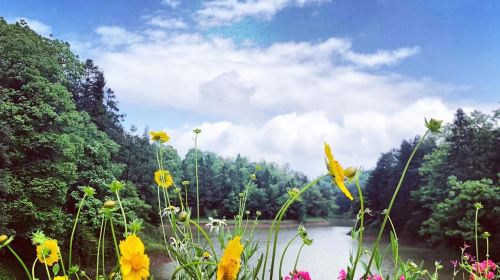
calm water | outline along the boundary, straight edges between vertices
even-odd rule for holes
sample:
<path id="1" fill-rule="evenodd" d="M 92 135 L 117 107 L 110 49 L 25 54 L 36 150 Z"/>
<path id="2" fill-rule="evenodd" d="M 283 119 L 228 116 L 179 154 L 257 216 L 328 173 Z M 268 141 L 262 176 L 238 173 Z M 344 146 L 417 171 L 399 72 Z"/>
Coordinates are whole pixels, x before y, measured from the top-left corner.
<path id="1" fill-rule="evenodd" d="M 297 268 L 309 271 L 311 276 L 315 280 L 322 280 L 337 279 L 338 273 L 341 269 L 346 267 L 349 262 L 349 252 L 354 251 L 357 247 L 357 242 L 353 241 L 348 234 L 350 229 L 349 227 L 343 227 L 334 226 L 330 227 L 314 227 L 308 228 L 309 235 L 314 241 L 313 245 L 304 247 Z M 432 269 L 434 264 L 434 260 L 441 258 L 445 267 L 449 267 L 449 258 L 446 252 L 437 252 L 426 248 L 422 248 L 405 244 L 401 244 L 400 254 L 404 260 L 411 259 L 418 263 L 422 260 Z M 301 244 L 299 237 L 288 250 L 284 260 L 283 271 L 292 269 L 295 262 L 295 257 Z M 290 229 L 281 229 L 277 249 L 278 257 L 275 272 L 278 268 L 279 258 L 283 249 L 286 244 L 296 233 L 296 228 Z M 173 264 L 164 264 L 160 266 L 152 269 L 156 279 L 169 279 L 173 269 Z M 267 230 L 260 230 L 256 233 L 256 237 L 262 242 L 262 246 L 265 250 L 265 242 L 267 235 Z M 389 261 L 384 265 L 388 271 L 391 267 L 391 262 Z M 260 253 L 254 256 L 255 262 Z M 371 243 L 368 241 L 368 247 L 371 248 Z M 445 273 L 450 273 L 449 270 Z M 388 245 L 384 243 L 383 246 Z"/>

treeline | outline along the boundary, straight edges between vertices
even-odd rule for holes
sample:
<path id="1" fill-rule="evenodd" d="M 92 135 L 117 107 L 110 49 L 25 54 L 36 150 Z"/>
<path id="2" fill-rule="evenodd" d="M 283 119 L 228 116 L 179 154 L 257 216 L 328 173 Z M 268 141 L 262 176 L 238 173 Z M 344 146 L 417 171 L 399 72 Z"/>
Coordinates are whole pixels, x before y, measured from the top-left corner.
<path id="1" fill-rule="evenodd" d="M 465 242 L 474 245 L 474 225 L 475 203 L 479 202 L 485 207 L 479 211 L 479 233 L 490 232 L 490 255 L 500 253 L 500 129 L 498 125 L 500 110 L 496 110 L 490 115 L 475 111 L 469 115 L 459 108 L 456 113 L 453 122 L 445 127 L 439 136 L 427 139 L 423 142 L 410 165 L 401 189 L 390 216 L 399 235 L 409 238 L 420 238 L 432 244 L 448 244 L 457 248 Z M 381 155 L 365 186 L 367 206 L 374 214 L 367 218 L 372 227 L 378 226 L 383 218 L 380 214 L 387 206 L 408 158 L 420 138 L 403 141 L 399 147 Z M 486 248 L 482 240 L 481 251 Z"/>
<path id="2" fill-rule="evenodd" d="M 107 185 L 115 179 L 125 183 L 125 189 L 122 193 L 125 212 L 130 220 L 140 218 L 146 223 L 158 225 L 158 215 L 156 189 L 153 174 L 157 168 L 156 155 L 157 146 L 151 144 L 146 132 L 140 133 L 133 127 L 129 132 L 122 127 L 123 116 L 120 112 L 114 92 L 106 86 L 104 74 L 91 60 L 81 61 L 79 57 L 71 52 L 68 44 L 56 39 L 43 37 L 31 30 L 25 22 L 10 24 L 0 17 L 0 214 L 0 234 L 16 235 L 15 246 L 30 248 L 17 250 L 23 252 L 33 252 L 28 238 L 35 230 L 42 230 L 48 235 L 61 241 L 64 248 L 76 211 L 76 206 L 82 197 L 81 186 L 91 186 L 97 190 L 96 198 L 87 200 L 81 219 L 81 225 L 77 242 L 82 249 L 77 253 L 83 258 L 95 248 L 95 234 L 100 222 L 98 211 L 104 200 L 115 197 L 107 190 Z M 232 218 L 238 206 L 239 194 L 256 169 L 257 164 L 243 157 L 223 158 L 211 152 L 199 152 L 200 203 L 202 216 L 208 216 Z M 309 180 L 304 174 L 271 163 L 259 162 L 260 168 L 250 194 L 248 205 L 252 218 L 258 210 L 262 213 L 262 218 L 272 218 L 287 197 L 287 190 L 304 185 Z M 292 206 L 288 213 L 288 218 L 301 219 L 307 216 L 328 216 L 334 214 L 337 208 L 335 202 L 336 190 L 328 183 L 307 193 L 300 202 Z M 185 158 L 181 158 L 172 146 L 163 146 L 165 166 L 173 175 L 179 187 L 184 180 L 190 181 L 189 202 L 195 202 L 194 150 L 189 151 Z"/>

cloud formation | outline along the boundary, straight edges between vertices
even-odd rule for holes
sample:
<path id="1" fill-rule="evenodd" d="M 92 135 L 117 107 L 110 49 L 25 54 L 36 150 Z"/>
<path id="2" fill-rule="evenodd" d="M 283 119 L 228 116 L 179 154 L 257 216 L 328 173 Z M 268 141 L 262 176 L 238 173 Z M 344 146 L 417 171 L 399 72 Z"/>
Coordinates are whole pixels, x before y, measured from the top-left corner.
<path id="1" fill-rule="evenodd" d="M 187 23 L 182 20 L 183 19 L 177 18 L 166 18 L 159 16 L 153 16 L 146 22 L 150 25 L 162 28 L 171 29 L 187 29 L 188 27 Z"/>
<path id="2" fill-rule="evenodd" d="M 177 7 L 181 4 L 181 0 L 163 0 L 160 2 L 164 5 L 168 6 L 172 8 L 176 8 Z"/>
<path id="3" fill-rule="evenodd" d="M 262 18 L 267 20 L 271 19 L 274 14 L 287 7 L 293 6 L 297 6 L 301 7 L 306 5 L 322 3 L 323 2 L 328 2 L 331 0 L 246 0 L 242 1 L 234 0 L 213 0 L 203 2 L 202 7 L 196 13 L 196 15 L 199 26 L 206 27 L 211 27 L 229 24 L 240 21 L 248 17 Z"/>
<path id="4" fill-rule="evenodd" d="M 167 111 L 182 112 L 197 119 L 209 119 L 209 122 L 164 123 L 164 128 L 171 132 L 173 145 L 183 154 L 192 146 L 192 129 L 199 126 L 203 131 L 200 141 L 201 148 L 234 157 L 238 152 L 255 160 L 263 159 L 280 163 L 290 163 L 292 167 L 309 175 L 319 175 L 323 170 L 322 145 L 324 141 L 330 142 L 339 159 L 349 165 L 373 167 L 380 153 L 398 145 L 402 139 L 411 137 L 424 132 L 423 117 L 434 117 L 448 120 L 452 118 L 454 105 L 450 105 L 438 96 L 458 89 L 452 85 L 440 83 L 428 78 L 417 79 L 388 72 L 389 67 L 418 52 L 420 47 L 405 47 L 393 50 L 379 50 L 373 53 L 356 53 L 350 40 L 335 37 L 315 43 L 305 42 L 276 43 L 268 47 L 242 46 L 227 38 L 208 37 L 195 33 L 166 34 L 159 30 L 137 33 L 142 39 L 118 49 L 97 48 L 93 56 L 105 71 L 110 86 L 115 89 L 121 102 L 138 110 L 146 111 L 153 117 Z M 383 72 L 375 70 L 384 66 Z"/>

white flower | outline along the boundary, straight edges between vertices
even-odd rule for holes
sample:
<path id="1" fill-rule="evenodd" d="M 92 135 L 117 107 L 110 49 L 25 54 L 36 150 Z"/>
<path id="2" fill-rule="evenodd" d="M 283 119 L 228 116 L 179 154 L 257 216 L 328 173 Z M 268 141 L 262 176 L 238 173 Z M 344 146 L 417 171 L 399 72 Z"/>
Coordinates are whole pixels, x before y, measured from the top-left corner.
<path id="1" fill-rule="evenodd" d="M 180 210 L 180 208 L 172 205 L 169 206 L 165 208 L 161 211 L 160 210 L 159 215 L 161 215 L 161 217 L 165 217 L 164 216 L 178 213 Z"/>
<path id="2" fill-rule="evenodd" d="M 173 237 L 170 237 L 171 242 L 170 243 L 171 246 L 177 251 L 181 251 L 186 249 L 186 244 L 185 244 Z"/>
<path id="3" fill-rule="evenodd" d="M 228 226 L 227 225 L 224 218 L 223 220 L 218 219 L 214 219 L 211 217 L 209 217 L 210 222 L 205 225 L 205 227 L 208 227 L 211 234 L 214 230 L 217 235 L 219 233 L 219 229 L 224 226 Z"/>

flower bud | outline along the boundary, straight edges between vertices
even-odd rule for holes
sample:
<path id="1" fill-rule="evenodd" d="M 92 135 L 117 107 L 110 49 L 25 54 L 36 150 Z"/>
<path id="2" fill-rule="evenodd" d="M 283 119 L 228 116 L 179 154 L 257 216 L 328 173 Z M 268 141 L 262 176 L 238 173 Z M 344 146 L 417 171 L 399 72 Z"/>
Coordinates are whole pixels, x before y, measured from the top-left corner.
<path id="1" fill-rule="evenodd" d="M 262 212 L 260 211 L 256 211 L 256 216 L 261 216 L 262 214 Z"/>
<path id="2" fill-rule="evenodd" d="M 425 118 L 425 126 L 433 133 L 437 133 L 440 131 L 441 127 L 443 121 L 442 120 L 438 120 L 431 118 L 428 122 Z"/>
<path id="3" fill-rule="evenodd" d="M 185 222 L 188 218 L 189 216 L 187 212 L 185 211 L 181 211 L 178 216 L 178 221 L 183 222 Z"/>
<path id="4" fill-rule="evenodd" d="M 201 129 L 197 128 L 192 131 L 196 134 L 197 134 L 201 133 Z"/>
<path id="5" fill-rule="evenodd" d="M 347 178 L 351 179 L 352 178 L 356 175 L 357 171 L 357 169 L 353 167 L 349 167 L 344 170 L 344 174 Z"/>
<path id="6" fill-rule="evenodd" d="M 3 244 L 8 238 L 8 236 L 6 235 L 0 235 L 0 244 Z"/>
<path id="7" fill-rule="evenodd" d="M 190 183 L 190 182 L 186 180 L 187 181 L 183 181 L 180 183 L 184 186 L 188 186 Z"/>
<path id="8" fill-rule="evenodd" d="M 104 208 L 108 209 L 112 209 L 116 206 L 116 202 L 112 200 L 107 200 L 104 204 Z"/>

